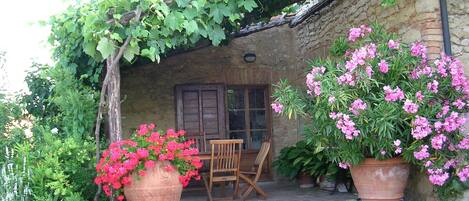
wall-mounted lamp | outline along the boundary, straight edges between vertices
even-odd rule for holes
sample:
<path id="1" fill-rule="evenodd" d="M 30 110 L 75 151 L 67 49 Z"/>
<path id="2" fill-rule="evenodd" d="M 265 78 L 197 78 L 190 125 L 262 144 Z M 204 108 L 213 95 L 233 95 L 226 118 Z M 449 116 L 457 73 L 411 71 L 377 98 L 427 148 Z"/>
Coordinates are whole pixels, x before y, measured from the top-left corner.
<path id="1" fill-rule="evenodd" d="M 254 53 L 246 53 L 243 58 L 246 63 L 252 63 L 256 61 L 256 54 Z"/>

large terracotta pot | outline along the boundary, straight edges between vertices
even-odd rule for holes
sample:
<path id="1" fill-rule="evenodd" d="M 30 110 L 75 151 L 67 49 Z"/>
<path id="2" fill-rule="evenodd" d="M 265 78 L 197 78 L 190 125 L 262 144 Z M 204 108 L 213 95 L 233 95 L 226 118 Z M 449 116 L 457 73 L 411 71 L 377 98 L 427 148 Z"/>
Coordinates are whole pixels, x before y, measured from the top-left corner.
<path id="1" fill-rule="evenodd" d="M 360 164 L 350 168 L 353 180 L 361 199 L 365 201 L 398 201 L 404 197 L 404 189 L 405 189 L 409 173 L 409 164 L 399 157 L 381 161 L 373 159 L 366 159 Z"/>
<path id="2" fill-rule="evenodd" d="M 125 196 L 128 201 L 179 201 L 181 197 L 182 189 L 182 185 L 179 180 L 179 174 L 177 171 L 173 171 L 169 172 L 163 168 L 170 163 L 166 162 L 157 162 L 156 167 L 150 171 L 146 171 L 146 175 L 138 179 L 134 176 L 132 183 L 124 188 L 124 192 Z"/>

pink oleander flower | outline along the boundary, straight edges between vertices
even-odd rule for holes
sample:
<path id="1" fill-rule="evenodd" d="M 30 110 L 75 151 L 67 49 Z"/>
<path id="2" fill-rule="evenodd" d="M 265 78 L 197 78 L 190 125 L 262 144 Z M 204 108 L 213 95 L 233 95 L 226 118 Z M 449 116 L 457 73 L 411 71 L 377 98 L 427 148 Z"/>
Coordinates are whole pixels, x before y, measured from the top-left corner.
<path id="1" fill-rule="evenodd" d="M 429 167 L 433 165 L 433 162 L 431 161 L 427 161 L 424 163 L 424 167 Z"/>
<path id="2" fill-rule="evenodd" d="M 311 72 L 308 73 L 306 77 L 306 83 L 308 90 L 308 94 L 318 96 L 321 94 L 321 82 L 317 80 L 316 79 L 325 72 L 325 68 L 323 67 L 313 67 L 311 71 Z"/>
<path id="3" fill-rule="evenodd" d="M 399 49 L 399 45 L 400 45 L 398 41 L 395 41 L 391 39 L 392 40 L 389 40 L 387 44 L 390 49 Z"/>
<path id="4" fill-rule="evenodd" d="M 337 120 L 336 127 L 340 129 L 343 134 L 344 134 L 346 139 L 351 140 L 355 137 L 357 137 L 360 133 L 360 131 L 355 128 L 355 124 L 350 118 L 348 115 L 340 113 L 337 113 Z"/>
<path id="5" fill-rule="evenodd" d="M 441 59 L 436 59 L 434 62 L 435 66 L 437 67 L 437 71 L 440 76 L 443 77 L 447 77 L 448 75 L 446 65 L 451 61 L 450 57 L 449 57 L 444 54 L 442 54 L 441 57 Z"/>
<path id="6" fill-rule="evenodd" d="M 428 120 L 424 117 L 422 117 L 417 115 L 415 120 L 412 121 L 412 124 L 413 128 L 411 129 L 411 133 L 414 138 L 417 139 L 421 139 L 429 135 L 432 131 L 431 126 Z"/>
<path id="7" fill-rule="evenodd" d="M 349 31 L 348 40 L 354 42 L 359 38 L 363 37 L 367 34 L 372 32 L 372 29 L 366 25 L 362 25 L 358 28 L 351 28 Z"/>
<path id="8" fill-rule="evenodd" d="M 365 69 L 366 73 L 369 78 L 371 78 L 374 72 L 371 66 L 369 64 Z"/>
<path id="9" fill-rule="evenodd" d="M 337 118 L 337 113 L 335 112 L 331 112 L 329 115 L 330 118 L 334 120 Z"/>
<path id="10" fill-rule="evenodd" d="M 437 80 L 433 80 L 433 81 L 427 84 L 427 89 L 430 91 L 434 93 L 437 93 L 438 91 L 439 82 Z"/>
<path id="11" fill-rule="evenodd" d="M 439 111 L 436 115 L 437 118 L 441 118 L 447 114 L 450 110 L 450 106 L 446 105 L 442 107 L 440 113 Z"/>
<path id="12" fill-rule="evenodd" d="M 457 176 L 458 176 L 461 182 L 466 182 L 469 177 L 469 165 L 466 165 L 465 167 L 461 169 L 457 172 Z"/>
<path id="13" fill-rule="evenodd" d="M 466 104 L 467 103 L 464 103 L 461 99 L 457 99 L 456 101 L 452 103 L 452 105 L 459 109 L 463 109 Z"/>
<path id="14" fill-rule="evenodd" d="M 378 67 L 379 65 L 379 71 L 382 73 L 387 73 L 389 69 L 389 67 L 388 63 L 384 60 L 383 59 L 379 62 Z"/>
<path id="15" fill-rule="evenodd" d="M 331 104 L 335 102 L 336 100 L 337 99 L 333 96 L 329 96 L 328 101 L 329 104 Z"/>
<path id="16" fill-rule="evenodd" d="M 397 147 L 395 150 L 395 154 L 399 154 L 402 153 L 402 148 L 401 147 Z"/>
<path id="17" fill-rule="evenodd" d="M 445 135 L 441 134 L 440 134 L 436 136 L 431 139 L 431 143 L 432 147 L 433 148 L 437 150 L 439 150 L 443 148 L 443 146 L 444 142 L 448 139 L 447 138 Z"/>
<path id="18" fill-rule="evenodd" d="M 458 161 L 454 159 L 449 159 L 451 160 L 446 161 L 443 167 L 445 168 L 443 169 L 448 169 L 453 168 L 457 166 L 459 162 Z"/>
<path id="19" fill-rule="evenodd" d="M 341 162 L 337 165 L 341 168 L 343 169 L 347 169 L 351 166 L 350 165 L 349 163 L 345 163 Z"/>
<path id="20" fill-rule="evenodd" d="M 442 186 L 446 181 L 449 177 L 449 173 L 445 172 L 441 169 L 429 169 L 428 172 L 430 174 L 429 177 L 430 182 L 435 185 Z"/>
<path id="21" fill-rule="evenodd" d="M 396 147 L 395 152 L 395 154 L 399 154 L 402 153 L 402 148 L 399 146 L 401 145 L 401 141 L 398 139 L 397 139 L 393 141 L 393 145 Z"/>
<path id="22" fill-rule="evenodd" d="M 458 143 L 457 148 L 460 149 L 465 150 L 469 150 L 469 137 L 466 133 L 466 137 L 464 138 Z"/>
<path id="23" fill-rule="evenodd" d="M 428 147 L 429 149 L 428 145 L 421 145 L 420 148 L 420 150 L 416 152 L 414 152 L 414 157 L 418 160 L 422 160 L 429 157 L 431 155 L 428 152 Z"/>
<path id="24" fill-rule="evenodd" d="M 380 150 L 380 154 L 383 155 L 385 155 L 387 152 L 384 150 Z"/>
<path id="25" fill-rule="evenodd" d="M 385 93 L 385 100 L 388 102 L 395 102 L 395 101 L 404 99 L 404 94 L 402 90 L 398 87 L 395 88 L 397 89 L 392 89 L 388 86 L 384 86 L 383 88 Z"/>
<path id="26" fill-rule="evenodd" d="M 411 55 L 417 57 L 421 57 L 422 59 L 426 59 L 427 57 L 427 50 L 425 46 L 421 43 L 420 42 L 416 42 L 411 45 Z"/>
<path id="27" fill-rule="evenodd" d="M 274 112 L 279 113 L 281 113 L 283 110 L 283 106 L 282 104 L 278 102 L 275 102 L 271 104 L 271 106 L 274 111 Z"/>
<path id="28" fill-rule="evenodd" d="M 419 107 L 419 106 L 411 101 L 412 100 L 407 99 L 404 103 L 403 109 L 408 113 L 413 114 L 417 112 Z"/>
<path id="29" fill-rule="evenodd" d="M 353 75 L 350 73 L 348 72 L 342 75 L 337 78 L 337 82 L 341 85 L 345 85 L 354 86 L 355 84 L 355 79 Z"/>
<path id="30" fill-rule="evenodd" d="M 446 132 L 451 132 L 455 131 L 461 127 L 466 122 L 466 118 L 463 116 L 460 117 L 458 112 L 451 112 L 450 116 L 446 117 L 443 124 L 443 127 Z"/>
<path id="31" fill-rule="evenodd" d="M 348 39 L 350 41 L 354 42 L 359 38 L 362 36 L 362 30 L 359 28 L 351 28 L 349 32 Z"/>
<path id="32" fill-rule="evenodd" d="M 421 91 L 418 91 L 418 93 L 417 91 L 415 95 L 416 97 L 419 102 L 423 101 L 424 96 L 423 95 Z"/>
<path id="33" fill-rule="evenodd" d="M 365 110 L 367 108 L 367 104 L 360 99 L 356 99 L 351 105 L 349 108 L 349 112 L 350 110 L 354 115 L 358 115 L 360 114 L 360 110 Z"/>

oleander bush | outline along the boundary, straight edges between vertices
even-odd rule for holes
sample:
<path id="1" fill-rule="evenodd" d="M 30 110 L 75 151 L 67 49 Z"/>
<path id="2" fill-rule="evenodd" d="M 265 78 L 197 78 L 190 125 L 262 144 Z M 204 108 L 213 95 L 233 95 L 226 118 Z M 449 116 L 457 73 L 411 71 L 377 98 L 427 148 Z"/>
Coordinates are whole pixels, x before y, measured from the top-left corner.
<path id="1" fill-rule="evenodd" d="M 346 168 L 351 164 L 357 164 L 367 157 L 382 160 L 401 156 L 407 161 L 420 167 L 426 172 L 430 181 L 436 188 L 439 195 L 445 200 L 458 195 L 464 188 L 468 187 L 469 169 L 469 136 L 462 128 L 467 119 L 463 116 L 469 110 L 469 82 L 465 76 L 462 63 L 456 58 L 442 54 L 440 58 L 433 60 L 428 59 L 426 47 L 420 42 L 409 44 L 401 43 L 396 35 L 386 33 L 380 25 L 367 26 L 363 25 L 349 30 L 347 38 L 341 37 L 331 46 L 330 57 L 316 59 L 310 62 L 305 77 L 305 86 L 298 88 L 291 86 L 285 79 L 275 86 L 273 109 L 277 112 L 289 117 L 302 115 L 308 117 L 314 134 L 306 138 L 317 138 L 326 149 L 327 155 L 341 167 Z"/>

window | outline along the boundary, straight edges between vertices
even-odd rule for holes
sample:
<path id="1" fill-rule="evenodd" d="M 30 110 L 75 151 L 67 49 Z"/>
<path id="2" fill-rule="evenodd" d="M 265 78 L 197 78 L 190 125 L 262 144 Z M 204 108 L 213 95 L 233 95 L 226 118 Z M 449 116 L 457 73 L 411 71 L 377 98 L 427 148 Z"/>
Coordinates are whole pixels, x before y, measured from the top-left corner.
<path id="1" fill-rule="evenodd" d="M 225 119 L 224 96 L 224 87 L 221 85 L 183 85 L 181 86 L 176 86 L 176 91 L 177 125 L 178 129 L 184 129 L 189 137 L 198 137 L 205 136 L 207 140 L 210 139 L 217 139 L 225 137 Z"/>
<path id="2" fill-rule="evenodd" d="M 260 148 L 262 142 L 270 136 L 270 125 L 268 119 L 268 117 L 270 110 L 267 109 L 268 101 L 268 96 L 266 87 L 252 86 L 238 86 L 234 87 L 229 87 L 227 91 L 228 129 L 228 134 L 231 139 L 239 138 L 240 139 L 244 139 L 243 149 L 252 149 L 256 150 Z"/>

